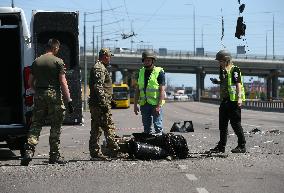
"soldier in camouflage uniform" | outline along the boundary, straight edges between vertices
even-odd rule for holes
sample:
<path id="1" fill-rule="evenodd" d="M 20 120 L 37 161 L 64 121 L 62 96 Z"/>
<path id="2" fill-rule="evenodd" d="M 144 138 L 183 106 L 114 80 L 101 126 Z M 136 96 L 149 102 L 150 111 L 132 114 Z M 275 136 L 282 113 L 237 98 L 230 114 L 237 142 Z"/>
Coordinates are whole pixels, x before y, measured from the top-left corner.
<path id="1" fill-rule="evenodd" d="M 89 80 L 90 96 L 89 104 L 91 116 L 91 127 L 89 144 L 89 148 L 91 160 L 99 159 L 106 160 L 109 158 L 103 154 L 100 147 L 99 142 L 100 137 L 103 130 L 107 143 L 107 147 L 116 152 L 119 148 L 114 138 L 115 134 L 115 127 L 112 118 L 111 110 L 112 90 L 112 81 L 109 73 L 106 68 L 109 64 L 112 55 L 109 49 L 105 48 L 102 48 L 99 53 L 99 60 L 95 64 L 90 70 Z"/>
<path id="2" fill-rule="evenodd" d="M 55 39 L 50 39 L 47 45 L 47 49 L 46 53 L 35 59 L 31 67 L 31 73 L 29 79 L 29 86 L 35 91 L 34 100 L 34 107 L 31 128 L 28 134 L 27 142 L 25 145 L 25 154 L 20 164 L 27 166 L 32 159 L 35 150 L 35 146 L 38 144 L 40 133 L 45 122 L 46 116 L 50 117 L 50 123 L 51 125 L 49 141 L 50 147 L 50 154 L 49 163 L 52 164 L 56 163 L 61 164 L 65 163 L 64 159 L 60 155 L 59 149 L 60 141 L 61 128 L 65 113 L 65 107 L 62 98 L 62 94 L 68 102 L 68 107 L 69 113 L 73 113 L 73 108 L 67 82 L 65 76 L 64 64 L 63 60 L 55 56 L 59 50 L 60 42 Z"/>

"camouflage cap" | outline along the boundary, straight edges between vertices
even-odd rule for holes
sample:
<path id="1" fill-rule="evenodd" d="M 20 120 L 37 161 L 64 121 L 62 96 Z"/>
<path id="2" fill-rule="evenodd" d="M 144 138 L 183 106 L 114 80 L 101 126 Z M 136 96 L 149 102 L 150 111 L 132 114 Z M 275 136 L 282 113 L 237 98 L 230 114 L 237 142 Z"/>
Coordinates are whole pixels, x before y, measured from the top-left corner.
<path id="1" fill-rule="evenodd" d="M 113 55 L 109 49 L 107 48 L 102 48 L 99 52 L 99 57 L 103 56 L 104 55 L 113 56 Z"/>

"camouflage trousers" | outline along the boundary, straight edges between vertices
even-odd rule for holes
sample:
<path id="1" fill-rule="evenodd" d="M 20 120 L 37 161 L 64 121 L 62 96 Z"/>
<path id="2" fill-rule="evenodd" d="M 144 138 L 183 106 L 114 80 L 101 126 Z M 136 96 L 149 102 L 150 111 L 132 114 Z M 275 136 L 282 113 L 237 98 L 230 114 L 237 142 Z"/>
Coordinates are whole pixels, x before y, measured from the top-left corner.
<path id="1" fill-rule="evenodd" d="M 54 157 L 55 158 L 61 155 L 59 151 L 61 128 L 65 113 L 65 109 L 62 98 L 62 95 L 60 91 L 56 91 L 52 89 L 46 90 L 37 90 L 34 97 L 34 105 L 32 121 L 31 127 L 28 134 L 27 146 L 34 148 L 38 143 L 40 134 L 42 126 L 46 124 L 47 117 L 51 127 L 50 130 L 49 142 L 50 146 L 50 158 Z"/>
<path id="2" fill-rule="evenodd" d="M 103 131 L 107 142 L 107 147 L 114 149 L 118 147 L 118 146 L 114 138 L 115 136 L 115 127 L 112 118 L 111 110 L 109 105 L 107 112 L 102 110 L 100 107 L 90 107 L 91 119 L 91 127 L 89 145 L 89 149 L 91 157 L 95 157 L 96 155 L 101 153 L 101 150 L 99 142 L 101 135 Z"/>

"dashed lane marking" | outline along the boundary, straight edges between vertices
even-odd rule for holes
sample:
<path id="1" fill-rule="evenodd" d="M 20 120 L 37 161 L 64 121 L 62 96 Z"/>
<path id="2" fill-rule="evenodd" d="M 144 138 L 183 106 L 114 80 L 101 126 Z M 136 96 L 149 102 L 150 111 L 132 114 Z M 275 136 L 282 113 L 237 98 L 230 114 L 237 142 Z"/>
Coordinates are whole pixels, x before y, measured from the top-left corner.
<path id="1" fill-rule="evenodd" d="M 193 181 L 197 180 L 197 177 L 195 175 L 191 174 L 186 174 L 186 176 L 189 180 Z"/>
<path id="2" fill-rule="evenodd" d="M 188 169 L 188 166 L 186 165 L 179 165 L 179 167 L 181 170 L 185 170 Z"/>
<path id="3" fill-rule="evenodd" d="M 210 193 L 204 188 L 196 188 L 198 192 L 199 193 Z"/>

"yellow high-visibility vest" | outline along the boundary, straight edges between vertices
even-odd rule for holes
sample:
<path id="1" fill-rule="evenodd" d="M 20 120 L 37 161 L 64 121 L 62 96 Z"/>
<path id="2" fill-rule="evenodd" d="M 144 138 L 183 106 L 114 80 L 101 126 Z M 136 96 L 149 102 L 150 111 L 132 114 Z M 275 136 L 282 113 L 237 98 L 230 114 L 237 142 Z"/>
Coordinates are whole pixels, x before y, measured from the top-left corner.
<path id="1" fill-rule="evenodd" d="M 158 105 L 160 96 L 159 87 L 159 85 L 157 79 L 159 75 L 160 72 L 164 70 L 160 67 L 154 67 L 152 72 L 149 78 L 146 90 L 144 89 L 145 87 L 144 83 L 145 77 L 145 67 L 141 68 L 139 72 L 138 83 L 139 93 L 140 91 L 139 105 L 144 105 L 146 102 L 152 105 Z M 165 100 L 163 100 L 161 105 L 165 104 Z"/>
<path id="2" fill-rule="evenodd" d="M 233 84 L 232 81 L 232 72 L 235 67 L 238 68 L 237 66 L 232 65 L 232 67 L 230 71 L 228 73 L 228 92 L 229 90 L 230 101 L 237 101 L 238 99 L 237 90 L 236 92 L 237 87 L 236 89 L 236 84 Z M 242 101 L 245 101 L 245 92 L 244 90 L 242 76 L 240 71 L 240 77 L 242 81 L 241 82 L 241 97 Z"/>

